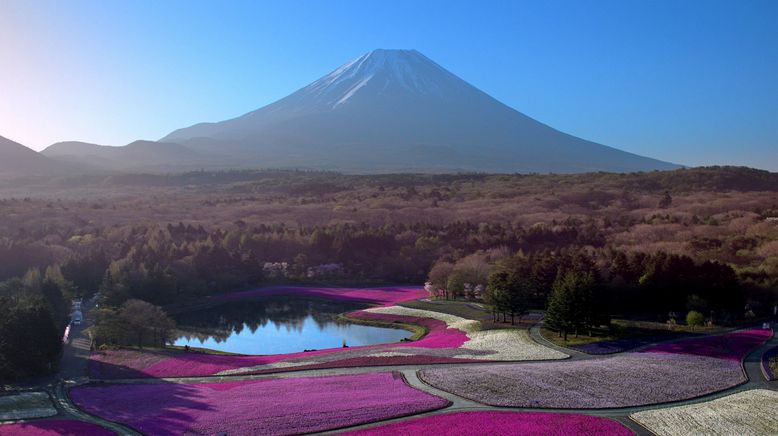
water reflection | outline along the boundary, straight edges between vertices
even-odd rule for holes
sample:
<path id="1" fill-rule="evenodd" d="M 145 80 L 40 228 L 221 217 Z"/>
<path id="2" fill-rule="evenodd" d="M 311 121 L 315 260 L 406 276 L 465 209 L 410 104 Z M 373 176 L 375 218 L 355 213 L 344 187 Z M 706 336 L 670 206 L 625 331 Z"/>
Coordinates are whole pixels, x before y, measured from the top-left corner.
<path id="1" fill-rule="evenodd" d="M 337 314 L 364 308 L 362 304 L 303 299 L 274 298 L 270 299 L 232 302 L 175 316 L 180 329 L 179 337 L 173 344 L 182 346 L 186 345 L 242 354 L 275 354 L 297 352 L 307 349 L 320 349 L 341 347 L 344 341 L 349 346 L 355 346 L 397 342 L 411 335 L 405 330 L 358 325 L 337 320 Z"/>

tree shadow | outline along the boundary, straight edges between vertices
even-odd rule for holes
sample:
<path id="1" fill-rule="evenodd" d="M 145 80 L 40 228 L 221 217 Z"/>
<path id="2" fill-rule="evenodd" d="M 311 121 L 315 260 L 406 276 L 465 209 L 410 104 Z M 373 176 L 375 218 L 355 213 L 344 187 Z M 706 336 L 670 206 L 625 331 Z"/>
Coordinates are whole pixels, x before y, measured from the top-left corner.
<path id="1" fill-rule="evenodd" d="M 68 393 L 72 402 L 83 411 L 107 420 L 123 424 L 145 434 L 182 434 L 197 415 L 214 409 L 209 403 L 213 399 L 206 399 L 195 386 L 151 378 L 146 374 L 132 368 L 103 362 L 106 373 L 121 374 L 123 378 L 140 379 L 129 383 L 104 382 L 100 381 L 71 388 Z"/>

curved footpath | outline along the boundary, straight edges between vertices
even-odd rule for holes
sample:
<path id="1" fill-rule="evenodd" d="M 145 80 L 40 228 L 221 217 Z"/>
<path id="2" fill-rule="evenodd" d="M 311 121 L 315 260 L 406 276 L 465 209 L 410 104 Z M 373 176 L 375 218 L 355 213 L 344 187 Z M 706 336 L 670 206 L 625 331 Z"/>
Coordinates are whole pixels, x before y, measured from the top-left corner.
<path id="1" fill-rule="evenodd" d="M 740 392 L 755 389 L 765 389 L 778 390 L 778 381 L 767 381 L 764 377 L 761 370 L 761 357 L 763 353 L 773 347 L 778 346 L 778 338 L 775 334 L 764 344 L 747 355 L 743 362 L 743 367 L 747 377 L 748 381 L 737 386 L 714 393 L 686 400 L 644 406 L 602 409 L 567 409 L 499 407 L 487 405 L 463 398 L 449 392 L 440 390 L 425 383 L 418 378 L 417 371 L 425 368 L 414 370 L 412 375 L 408 374 L 411 370 L 402 370 L 411 386 L 442 397 L 453 403 L 448 408 L 419 415 L 353 427 L 354 429 L 378 427 L 384 424 L 402 421 L 421 416 L 426 416 L 466 410 L 481 411 L 544 412 L 566 414 L 578 414 L 610 418 L 622 424 L 639 436 L 654 434 L 628 417 L 635 412 L 706 402 Z M 604 356 L 585 355 L 585 353 L 571 354 L 569 349 L 555 346 L 554 347 L 571 355 L 571 359 L 596 359 Z M 535 325 L 535 333 L 540 339 L 540 343 L 553 345 L 540 336 Z M 337 434 L 343 429 L 322 433 L 324 434 Z M 460 365 L 474 365 L 469 363 Z"/>
<path id="2" fill-rule="evenodd" d="M 632 413 L 675 406 L 701 403 L 751 389 L 763 389 L 778 390 L 778 381 L 767 381 L 762 374 L 761 365 L 762 353 L 778 345 L 778 338 L 774 335 L 765 344 L 749 353 L 742 362 L 747 381 L 737 386 L 714 393 L 686 400 L 644 406 L 602 409 L 563 409 L 498 407 L 482 404 L 430 386 L 418 378 L 418 371 L 439 367 L 505 364 L 510 362 L 468 362 L 422 365 L 399 365 L 321 369 L 303 369 L 272 374 L 195 377 L 185 377 L 105 380 L 105 382 L 142 384 L 151 383 L 213 383 L 271 378 L 288 378 L 399 371 L 404 375 L 408 384 L 415 388 L 450 401 L 450 406 L 440 410 L 346 428 L 350 430 L 376 427 L 395 422 L 399 422 L 420 417 L 463 411 L 489 411 L 540 412 L 587 415 L 608 418 L 620 423 L 639 436 L 653 434 L 628 417 Z M 66 388 L 84 384 L 88 379 L 85 374 L 88 349 L 84 350 L 83 326 L 76 333 L 67 348 L 58 384 L 51 383 L 45 388 L 53 398 L 60 417 L 71 418 L 96 424 L 122 435 L 138 435 L 138 433 L 125 426 L 87 413 L 77 408 L 67 395 Z M 529 330 L 530 337 L 537 343 L 570 355 L 569 360 L 587 360 L 603 358 L 608 356 L 590 355 L 579 351 L 557 346 L 541 336 L 538 324 Z M 334 435 L 347 429 L 341 428 L 321 433 Z M 517 365 L 531 362 L 511 362 Z"/>
<path id="3" fill-rule="evenodd" d="M 420 417 L 442 414 L 458 411 L 493 411 L 542 412 L 566 414 L 578 414 L 609 418 L 622 424 L 638 435 L 648 435 L 653 434 L 628 417 L 636 412 L 705 402 L 740 392 L 753 389 L 765 389 L 778 390 L 778 381 L 766 381 L 761 370 L 761 356 L 767 350 L 778 345 L 778 339 L 775 335 L 760 347 L 751 351 L 743 360 L 743 368 L 748 380 L 737 386 L 717 392 L 686 400 L 634 407 L 595 409 L 568 409 L 499 407 L 482 404 L 430 386 L 419 379 L 417 372 L 425 369 L 457 366 L 502 365 L 510 362 L 469 362 L 423 365 L 397 365 L 385 366 L 298 370 L 271 374 L 195 377 L 181 377 L 154 379 L 130 379 L 104 380 L 111 383 L 145 384 L 150 383 L 212 383 L 273 378 L 288 378 L 353 374 L 394 371 L 400 371 L 412 387 L 443 398 L 451 402 L 450 406 L 440 410 L 351 427 L 347 429 L 371 428 L 394 422 L 399 422 Z M 586 360 L 606 358 L 609 356 L 591 355 L 555 345 L 544 339 L 539 333 L 539 329 L 536 325 L 530 331 L 530 336 L 539 343 L 571 355 L 570 360 Z M 334 434 L 347 430 L 343 428 L 321 433 Z M 674 341 L 670 340 L 659 342 L 648 346 Z M 520 365 L 528 362 L 513 362 L 512 364 Z M 104 422 L 94 422 L 109 428 Z M 123 432 L 119 434 L 134 434 Z"/>
<path id="4" fill-rule="evenodd" d="M 55 406 L 63 417 L 87 422 L 98 425 L 110 430 L 119 435 L 124 436 L 140 436 L 140 434 L 129 428 L 121 424 L 109 421 L 97 416 L 85 412 L 75 406 L 70 400 L 63 383 L 60 383 L 52 394 L 55 400 Z"/>

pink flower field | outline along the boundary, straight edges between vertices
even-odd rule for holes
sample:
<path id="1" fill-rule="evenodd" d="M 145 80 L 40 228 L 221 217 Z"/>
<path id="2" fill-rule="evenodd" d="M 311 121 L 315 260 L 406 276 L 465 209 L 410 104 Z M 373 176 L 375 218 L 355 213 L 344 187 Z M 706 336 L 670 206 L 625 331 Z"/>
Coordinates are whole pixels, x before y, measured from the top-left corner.
<path id="1" fill-rule="evenodd" d="M 72 420 L 54 419 L 52 420 L 46 420 L 21 423 L 0 425 L 0 436 L 109 436 L 114 434 L 114 433 L 102 427 L 87 422 Z"/>
<path id="2" fill-rule="evenodd" d="M 441 434 L 507 436 L 519 434 L 529 436 L 554 436 L 603 435 L 624 436 L 633 435 L 631 431 L 615 421 L 603 418 L 573 414 L 559 414 L 536 412 L 489 412 L 457 412 L 433 415 L 346 433 L 350 435 L 378 436 L 385 435 L 418 435 Z"/>
<path id="3" fill-rule="evenodd" d="M 498 406 L 552 408 L 606 408 L 636 406 L 683 400 L 723 390 L 747 381 L 740 360 L 751 350 L 761 345 L 772 335 L 771 331 L 754 329 L 716 336 L 683 340 L 648 348 L 642 352 L 627 353 L 613 357 L 578 361 L 459 367 L 423 370 L 420 374 L 421 379 L 433 386 L 478 402 Z"/>
<path id="4" fill-rule="evenodd" d="M 110 420 L 123 423 L 145 434 L 168 435 L 187 433 L 206 434 L 297 434 L 329 430 L 434 410 L 447 406 L 448 401 L 408 386 L 402 377 L 393 373 L 260 380 L 218 383 L 183 384 L 169 383 L 139 384 L 89 385 L 72 389 L 70 395 L 74 402 L 83 410 Z"/>

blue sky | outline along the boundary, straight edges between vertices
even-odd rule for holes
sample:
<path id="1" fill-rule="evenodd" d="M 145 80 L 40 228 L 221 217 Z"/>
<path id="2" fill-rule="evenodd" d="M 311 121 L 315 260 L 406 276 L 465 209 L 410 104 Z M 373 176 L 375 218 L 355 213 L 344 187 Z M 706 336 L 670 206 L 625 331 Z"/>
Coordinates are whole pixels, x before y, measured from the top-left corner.
<path id="1" fill-rule="evenodd" d="M 740 164 L 778 171 L 778 1 L 501 1 L 335 1 L 232 2 L 176 1 L 66 1 L 3 0 L 0 4 L 0 134 L 39 150 L 58 140 L 82 140 L 119 146 L 135 139 L 158 139 L 174 129 L 203 121 L 217 121 L 237 116 L 283 97 L 355 57 L 374 48 L 414 48 L 501 101 L 559 130 L 629 151 L 689 165 Z"/>

